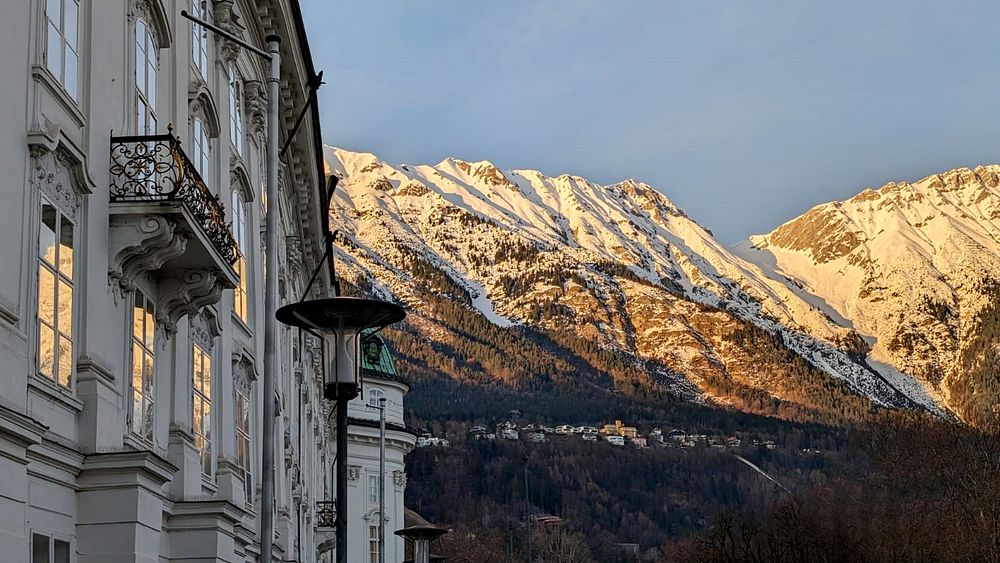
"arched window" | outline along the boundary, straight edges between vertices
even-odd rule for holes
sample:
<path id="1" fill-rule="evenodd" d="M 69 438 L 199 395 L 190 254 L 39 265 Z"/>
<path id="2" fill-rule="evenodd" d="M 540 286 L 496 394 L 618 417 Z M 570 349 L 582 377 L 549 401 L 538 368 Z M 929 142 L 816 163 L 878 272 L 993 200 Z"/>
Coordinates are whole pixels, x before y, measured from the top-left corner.
<path id="1" fill-rule="evenodd" d="M 238 246 L 237 260 L 233 267 L 240 279 L 234 290 L 234 311 L 243 322 L 249 324 L 248 306 L 249 278 L 247 255 L 250 251 L 249 229 L 247 222 L 247 206 L 243 196 L 239 189 L 232 189 L 232 224 L 233 234 Z"/>
<path id="2" fill-rule="evenodd" d="M 140 135 L 151 135 L 156 133 L 157 120 L 156 113 L 156 65 L 157 47 L 151 31 L 145 19 L 138 19 L 135 26 L 135 74 L 136 96 L 136 133 Z"/>
<path id="3" fill-rule="evenodd" d="M 202 78 L 207 81 L 209 64 L 208 61 L 208 30 L 203 26 L 191 22 L 192 38 L 192 59 Z M 194 17 L 205 21 L 209 21 L 209 4 L 208 0 L 192 0 L 192 8 L 191 12 Z"/>
<path id="4" fill-rule="evenodd" d="M 230 126 L 230 135 L 232 143 L 238 154 L 242 155 L 243 151 L 243 133 L 244 129 L 242 101 L 242 82 L 236 69 L 234 64 L 229 64 L 229 104 Z"/>

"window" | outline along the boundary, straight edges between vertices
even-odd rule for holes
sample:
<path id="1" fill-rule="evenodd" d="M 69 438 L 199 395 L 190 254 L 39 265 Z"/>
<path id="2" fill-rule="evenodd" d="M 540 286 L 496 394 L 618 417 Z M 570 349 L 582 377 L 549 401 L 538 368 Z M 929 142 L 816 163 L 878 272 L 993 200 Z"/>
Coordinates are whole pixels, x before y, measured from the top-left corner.
<path id="1" fill-rule="evenodd" d="M 238 154 L 243 154 L 243 132 L 244 128 L 243 121 L 242 96 L 242 83 L 234 64 L 230 64 L 229 69 L 229 104 L 230 126 L 230 135 L 232 143 Z"/>
<path id="2" fill-rule="evenodd" d="M 32 533 L 31 548 L 31 563 L 70 563 L 70 544 L 68 541 L 39 533 Z"/>
<path id="3" fill-rule="evenodd" d="M 379 559 L 378 555 L 379 553 L 379 540 L 378 526 L 369 526 L 370 563 L 378 563 Z"/>
<path id="4" fill-rule="evenodd" d="M 135 74 L 136 96 L 136 135 L 155 135 L 157 122 L 156 113 L 156 79 L 157 53 L 154 39 L 147 23 L 141 19 L 136 22 L 135 33 Z"/>
<path id="5" fill-rule="evenodd" d="M 70 388 L 73 368 L 73 309 L 74 225 L 53 206 L 43 199 L 41 207 L 38 248 L 38 324 L 38 373 L 63 387 Z"/>
<path id="6" fill-rule="evenodd" d="M 192 368 L 193 378 L 193 430 L 195 441 L 195 447 L 198 451 L 201 459 L 203 476 L 212 476 L 212 437 L 211 427 L 212 395 L 212 373 L 211 356 L 200 346 L 195 343 L 192 347 L 193 364 Z"/>
<path id="7" fill-rule="evenodd" d="M 133 434 L 150 443 L 153 441 L 155 408 L 154 395 L 154 363 L 155 313 L 153 303 L 141 291 L 135 290 L 132 320 L 132 351 L 131 355 L 132 389 L 131 430 Z"/>
<path id="8" fill-rule="evenodd" d="M 192 38 L 192 59 L 196 67 L 199 71 L 203 79 L 207 80 L 208 75 L 207 71 L 208 67 L 208 31 L 205 27 L 191 22 Z M 191 12 L 194 17 L 205 21 L 209 21 L 208 12 L 208 0 L 192 0 L 192 8 Z"/>
<path id="9" fill-rule="evenodd" d="M 78 30 L 79 0 L 46 0 L 46 67 L 51 73 L 63 86 L 69 95 L 74 99 L 78 99 Z"/>
<path id="10" fill-rule="evenodd" d="M 384 391 L 380 389 L 370 389 L 368 393 L 368 405 L 372 407 L 381 407 L 379 400 L 385 397 Z"/>
<path id="11" fill-rule="evenodd" d="M 193 151 L 193 164 L 201 176 L 204 181 L 208 182 L 209 175 L 210 155 L 210 141 L 208 131 L 203 121 L 200 117 L 196 117 L 193 122 L 192 127 Z"/>
<path id="12" fill-rule="evenodd" d="M 246 255 L 250 251 L 249 232 L 247 225 L 247 207 L 239 190 L 234 189 L 232 193 L 232 210 L 233 214 L 232 221 L 233 234 L 238 246 L 237 260 L 234 267 L 240 280 L 234 290 L 234 311 L 243 322 L 249 324 L 248 307 L 249 277 L 247 260 Z"/>
<path id="13" fill-rule="evenodd" d="M 380 484 L 379 483 L 380 480 L 378 475 L 369 475 L 369 502 L 374 503 L 378 503 L 379 499 Z"/>
<path id="14" fill-rule="evenodd" d="M 245 497 L 247 505 L 253 506 L 255 496 L 254 491 L 253 476 L 251 470 L 251 440 L 250 435 L 251 403 L 248 390 L 237 387 L 235 401 L 237 462 L 244 472 Z"/>

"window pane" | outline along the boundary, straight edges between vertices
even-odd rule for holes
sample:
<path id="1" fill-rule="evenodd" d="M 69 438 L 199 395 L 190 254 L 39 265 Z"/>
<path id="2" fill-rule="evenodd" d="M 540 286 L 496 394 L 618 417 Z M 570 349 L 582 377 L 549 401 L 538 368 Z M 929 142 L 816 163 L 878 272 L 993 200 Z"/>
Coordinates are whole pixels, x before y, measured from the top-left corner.
<path id="1" fill-rule="evenodd" d="M 78 99 L 77 82 L 77 75 L 78 71 L 77 64 L 77 54 L 68 48 L 65 52 L 65 58 L 66 60 L 64 84 L 67 91 L 73 99 Z"/>
<path id="2" fill-rule="evenodd" d="M 157 97 L 156 86 L 156 57 L 153 45 L 148 45 L 151 50 L 146 56 L 147 58 L 146 69 L 147 83 L 146 94 L 149 101 L 151 114 L 155 115 L 156 111 L 156 101 Z"/>
<path id="3" fill-rule="evenodd" d="M 153 394 L 154 362 L 153 356 L 148 353 L 144 353 L 143 378 L 143 389 L 144 395 L 148 398 L 152 398 Z"/>
<path id="4" fill-rule="evenodd" d="M 58 358 L 59 362 L 58 383 L 68 388 L 71 383 L 72 361 L 72 343 L 66 338 L 60 337 L 59 340 Z"/>
<path id="5" fill-rule="evenodd" d="M 212 387 L 211 356 L 203 353 L 202 356 L 202 392 L 210 401 L 212 397 Z"/>
<path id="6" fill-rule="evenodd" d="M 54 208 L 50 204 L 43 203 L 41 211 L 41 218 L 39 236 L 39 256 L 54 266 L 56 261 L 55 237 L 57 216 Z"/>
<path id="7" fill-rule="evenodd" d="M 155 406 L 153 402 L 148 399 L 144 401 L 143 434 L 142 434 L 150 443 L 153 439 L 153 433 L 155 414 Z"/>
<path id="8" fill-rule="evenodd" d="M 54 541 L 54 550 L 53 563 L 70 563 L 70 543 L 56 538 Z"/>
<path id="9" fill-rule="evenodd" d="M 32 534 L 32 563 L 50 563 L 49 558 L 49 537 L 39 534 Z"/>
<path id="10" fill-rule="evenodd" d="M 72 291 L 72 287 L 64 281 L 59 281 L 58 308 L 58 328 L 61 333 L 68 337 L 72 337 L 72 308 L 73 302 Z"/>
<path id="11" fill-rule="evenodd" d="M 63 27 L 64 35 L 68 44 L 69 48 L 75 51 L 78 49 L 77 37 L 78 25 L 78 4 L 77 0 L 65 0 L 65 14 Z"/>
<path id="12" fill-rule="evenodd" d="M 60 226 L 59 271 L 68 278 L 73 278 L 73 261 L 74 257 L 73 252 L 73 224 L 64 218 L 62 219 Z"/>
<path id="13" fill-rule="evenodd" d="M 133 343 L 132 350 L 132 387 L 135 394 L 140 395 L 144 392 L 143 377 L 142 379 L 143 369 L 143 360 L 144 354 L 141 347 L 137 344 Z"/>
<path id="14" fill-rule="evenodd" d="M 61 0 L 47 0 L 46 7 L 46 14 L 48 18 L 58 26 L 61 19 Z"/>
<path id="15" fill-rule="evenodd" d="M 146 347 L 152 349 L 154 344 L 155 332 L 155 312 L 153 303 L 147 300 L 145 306 L 145 340 L 144 340 Z"/>
<path id="16" fill-rule="evenodd" d="M 55 276 L 45 265 L 39 265 L 38 298 L 38 312 L 39 318 L 51 325 L 55 324 L 54 316 L 55 312 L 54 293 L 55 295 Z"/>
<path id="17" fill-rule="evenodd" d="M 53 329 L 44 323 L 39 323 L 39 367 L 38 365 L 39 373 L 51 378 L 55 372 L 55 334 Z"/>
<path id="18" fill-rule="evenodd" d="M 192 417 L 193 429 L 196 439 L 196 448 L 200 448 L 200 437 L 203 433 L 203 410 L 202 399 L 196 395 L 193 399 L 193 412 Z"/>
<path id="19" fill-rule="evenodd" d="M 62 79 L 62 48 L 62 40 L 59 31 L 50 21 L 47 27 L 47 49 L 46 53 L 47 61 L 47 67 L 54 76 L 61 81 Z"/>

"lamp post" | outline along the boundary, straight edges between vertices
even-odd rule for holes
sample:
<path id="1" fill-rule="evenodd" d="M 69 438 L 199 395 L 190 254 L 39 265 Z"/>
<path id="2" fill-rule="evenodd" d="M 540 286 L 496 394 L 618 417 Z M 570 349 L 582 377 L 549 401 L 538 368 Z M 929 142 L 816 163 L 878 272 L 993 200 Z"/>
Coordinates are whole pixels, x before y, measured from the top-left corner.
<path id="1" fill-rule="evenodd" d="M 297 302 L 283 307 L 276 312 L 276 319 L 284 324 L 314 331 L 324 335 L 324 357 L 326 364 L 324 384 L 324 398 L 336 402 L 336 433 L 337 443 L 336 466 L 336 558 L 338 563 L 347 563 L 347 410 L 349 401 L 358 396 L 360 384 L 361 359 L 360 352 L 363 333 L 366 329 L 378 329 L 403 320 L 406 315 L 402 308 L 394 304 L 377 300 L 347 297 L 334 297 Z"/>
<path id="2" fill-rule="evenodd" d="M 247 43 L 240 38 L 210 23 L 190 15 L 186 10 L 181 10 L 181 16 L 246 49 L 269 63 L 267 88 L 266 184 L 265 264 L 272 272 L 265 272 L 264 321 L 263 409 L 262 448 L 261 510 L 260 527 L 261 559 L 268 562 L 272 560 L 274 520 L 274 470 L 275 416 L 274 381 L 276 336 L 273 319 L 277 303 L 277 257 L 278 235 L 277 223 L 278 177 L 278 98 L 281 59 L 279 50 L 280 38 L 276 35 L 268 35 L 265 39 L 267 50 L 262 50 Z"/>

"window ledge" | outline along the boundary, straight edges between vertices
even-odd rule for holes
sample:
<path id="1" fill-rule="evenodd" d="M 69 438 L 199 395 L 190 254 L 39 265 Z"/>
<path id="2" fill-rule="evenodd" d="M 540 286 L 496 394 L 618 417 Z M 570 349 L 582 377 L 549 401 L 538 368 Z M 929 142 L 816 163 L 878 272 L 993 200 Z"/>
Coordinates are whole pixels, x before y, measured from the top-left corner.
<path id="1" fill-rule="evenodd" d="M 231 316 L 234 326 L 239 327 L 247 338 L 253 338 L 253 331 L 245 321 L 234 311 L 232 311 Z"/>
<path id="2" fill-rule="evenodd" d="M 83 403 L 73 395 L 71 391 L 60 387 L 44 377 L 40 375 L 34 374 L 28 378 L 28 387 L 34 389 L 41 394 L 70 410 L 80 413 L 83 409 Z"/>
<path id="3" fill-rule="evenodd" d="M 46 67 L 37 64 L 32 66 L 32 73 L 34 78 L 40 83 L 44 85 L 60 104 L 75 120 L 78 127 L 83 127 L 86 123 L 86 118 L 80 108 L 79 102 L 73 99 L 58 80 Z"/>

